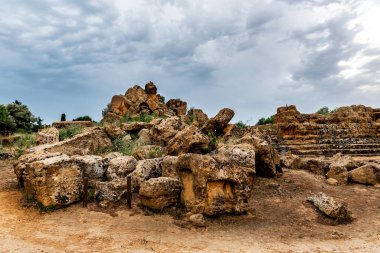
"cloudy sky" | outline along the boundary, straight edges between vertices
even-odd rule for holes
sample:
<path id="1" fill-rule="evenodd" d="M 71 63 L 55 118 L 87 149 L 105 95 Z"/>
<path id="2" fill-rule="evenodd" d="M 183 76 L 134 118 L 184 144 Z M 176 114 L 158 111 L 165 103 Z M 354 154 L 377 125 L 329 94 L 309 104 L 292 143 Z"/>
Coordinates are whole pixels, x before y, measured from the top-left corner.
<path id="1" fill-rule="evenodd" d="M 301 112 L 313 112 L 323 106 L 334 107 L 359 103 L 380 108 L 380 2 L 376 0 L 151 0 L 94 0 L 90 1 L 64 0 L 2 0 L 0 12 L 0 105 L 17 99 L 28 105 L 34 114 L 43 118 L 46 124 L 58 119 L 64 111 L 69 119 L 83 115 L 89 115 L 98 121 L 101 117 L 101 111 L 115 94 L 121 94 L 134 84 L 144 84 L 151 80 L 158 85 L 159 93 L 168 98 L 180 98 L 188 102 L 189 107 L 203 108 L 210 117 L 223 107 L 230 107 L 236 111 L 235 121 L 241 120 L 253 124 L 261 117 L 274 114 L 278 106 L 295 103 Z"/>

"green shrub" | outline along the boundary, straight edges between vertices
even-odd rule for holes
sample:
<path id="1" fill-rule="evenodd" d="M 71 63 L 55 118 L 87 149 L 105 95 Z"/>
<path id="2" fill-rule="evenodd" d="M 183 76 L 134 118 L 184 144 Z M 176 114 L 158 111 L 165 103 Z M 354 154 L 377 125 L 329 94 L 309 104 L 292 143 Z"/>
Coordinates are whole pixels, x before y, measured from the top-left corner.
<path id="1" fill-rule="evenodd" d="M 261 125 L 272 124 L 274 123 L 273 116 L 271 116 L 267 118 L 264 117 L 260 118 L 256 124 L 257 125 Z"/>
<path id="2" fill-rule="evenodd" d="M 77 119 L 73 119 L 73 121 L 92 121 L 92 118 L 90 116 L 86 115 L 85 116 L 81 116 L 76 118 Z"/>
<path id="3" fill-rule="evenodd" d="M 138 146 L 138 144 L 134 141 L 124 141 L 122 137 L 119 137 L 112 141 L 112 152 L 118 152 L 124 154 L 122 155 L 127 155 L 131 156 L 135 150 Z"/>
<path id="4" fill-rule="evenodd" d="M 71 138 L 76 135 L 80 133 L 82 131 L 82 127 L 78 126 L 72 126 L 67 128 L 61 129 L 59 131 L 59 141 L 62 141 L 66 139 Z"/>
<path id="5" fill-rule="evenodd" d="M 244 122 L 240 121 L 235 124 L 237 128 L 241 129 L 242 130 L 246 129 L 247 127 L 248 129 L 248 125 L 243 123 Z"/>
<path id="6" fill-rule="evenodd" d="M 331 110 L 326 106 L 324 106 L 317 110 L 316 114 L 329 115 L 336 112 L 338 108 L 336 108 L 332 110 Z"/>
<path id="7" fill-rule="evenodd" d="M 163 151 L 160 147 L 154 147 L 153 149 L 149 150 L 148 155 L 149 158 L 157 158 L 162 157 L 164 156 L 164 152 Z"/>
<path id="8" fill-rule="evenodd" d="M 20 157 L 24 152 L 24 150 L 28 149 L 36 145 L 36 138 L 35 134 L 23 134 L 16 140 L 14 144 L 13 144 L 16 149 L 17 153 L 17 156 Z"/>

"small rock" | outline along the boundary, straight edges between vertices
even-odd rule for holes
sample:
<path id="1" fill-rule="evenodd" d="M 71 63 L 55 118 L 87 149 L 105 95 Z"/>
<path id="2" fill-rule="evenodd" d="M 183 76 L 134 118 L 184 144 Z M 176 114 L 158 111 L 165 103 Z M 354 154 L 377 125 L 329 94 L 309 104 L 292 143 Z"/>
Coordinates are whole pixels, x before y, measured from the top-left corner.
<path id="1" fill-rule="evenodd" d="M 190 214 L 189 221 L 190 221 L 192 225 L 199 227 L 205 227 L 206 225 L 206 221 L 203 215 L 201 214 L 192 214 L 191 216 Z"/>
<path id="2" fill-rule="evenodd" d="M 336 179 L 332 178 L 328 178 L 326 181 L 327 184 L 335 186 L 338 185 L 338 181 Z"/>

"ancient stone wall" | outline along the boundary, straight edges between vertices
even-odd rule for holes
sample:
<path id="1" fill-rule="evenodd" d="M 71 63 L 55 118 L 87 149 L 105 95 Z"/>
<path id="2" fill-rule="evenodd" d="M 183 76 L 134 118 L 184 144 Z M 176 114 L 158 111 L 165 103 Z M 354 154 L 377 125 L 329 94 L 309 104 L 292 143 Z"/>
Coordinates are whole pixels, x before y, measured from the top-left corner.
<path id="1" fill-rule="evenodd" d="M 277 144 L 277 148 L 281 151 L 290 151 L 294 154 L 302 156 L 331 156 L 337 153 L 341 153 L 356 156 L 369 156 L 380 155 L 380 109 L 375 109 L 361 105 L 356 105 L 338 108 L 335 112 L 328 115 L 316 114 L 301 114 L 293 104 L 292 106 L 279 107 L 274 117 L 274 125 L 266 128 L 271 134 Z"/>

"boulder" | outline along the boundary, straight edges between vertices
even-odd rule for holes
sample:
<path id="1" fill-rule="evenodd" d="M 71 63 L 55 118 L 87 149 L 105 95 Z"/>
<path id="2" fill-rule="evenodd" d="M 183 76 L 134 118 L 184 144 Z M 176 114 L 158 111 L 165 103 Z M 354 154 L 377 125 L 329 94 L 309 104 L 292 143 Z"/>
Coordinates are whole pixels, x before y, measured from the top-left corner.
<path id="1" fill-rule="evenodd" d="M 14 174 L 15 172 L 20 187 L 24 187 L 23 174 L 25 169 L 27 165 L 36 161 L 43 160 L 49 158 L 64 155 L 61 153 L 50 153 L 41 151 L 41 152 L 25 154 L 20 157 L 13 165 L 14 169 Z"/>
<path id="2" fill-rule="evenodd" d="M 103 158 L 103 163 L 105 168 L 108 168 L 109 164 L 109 162 L 113 159 L 117 157 L 123 156 L 123 154 L 118 152 L 112 152 L 108 154 Z"/>
<path id="3" fill-rule="evenodd" d="M 104 130 L 108 137 L 112 139 L 118 138 L 119 137 L 125 135 L 125 132 L 119 127 L 109 123 L 104 123 Z"/>
<path id="4" fill-rule="evenodd" d="M 331 160 L 332 160 L 331 164 L 330 164 L 328 173 L 326 174 L 327 178 L 333 178 L 337 180 L 339 185 L 347 184 L 348 180 L 348 171 L 353 169 L 357 167 L 357 163 L 354 161 L 352 157 L 345 155 L 344 157 L 341 153 L 334 155 Z"/>
<path id="5" fill-rule="evenodd" d="M 233 165 L 220 165 L 211 155 L 189 154 L 179 155 L 177 166 L 179 170 L 179 174 L 183 187 L 181 199 L 189 212 L 196 213 L 202 213 L 208 215 L 216 215 L 226 213 L 233 213 L 238 214 L 246 212 L 249 208 L 248 203 L 251 193 L 255 172 L 253 168 L 241 167 Z"/>
<path id="6" fill-rule="evenodd" d="M 343 202 L 339 202 L 337 201 L 333 198 L 328 196 L 323 193 L 319 193 L 319 194 L 312 196 L 308 198 L 308 201 L 312 202 L 321 212 L 329 217 L 334 219 L 338 222 L 340 223 L 344 223 L 351 222 L 353 219 L 351 213 L 348 209 L 346 204 Z"/>
<path id="7" fill-rule="evenodd" d="M 91 181 L 91 179 L 104 180 L 106 175 L 106 168 L 104 165 L 103 158 L 100 156 L 90 155 L 86 155 L 84 156 L 74 156 L 72 157 L 76 162 L 79 166 L 83 172 L 83 176 L 88 177 Z"/>
<path id="8" fill-rule="evenodd" d="M 152 178 L 157 178 L 162 176 L 162 167 L 161 169 L 162 158 L 157 158 L 153 159 L 149 159 L 143 160 L 138 161 L 136 165 L 136 169 L 131 173 L 130 174 L 132 182 L 132 186 L 133 192 L 138 192 L 140 188 L 141 183 Z"/>
<path id="9" fill-rule="evenodd" d="M 336 179 L 332 178 L 328 178 L 326 181 L 327 184 L 335 186 L 340 184 L 339 183 Z"/>
<path id="10" fill-rule="evenodd" d="M 105 207 L 112 203 L 118 202 L 122 197 L 126 195 L 127 191 L 127 182 L 128 181 L 123 178 L 118 178 L 120 179 L 115 179 L 111 181 L 103 182 L 99 181 L 95 182 L 95 188 L 94 195 L 96 199 L 100 202 L 103 207 Z"/>
<path id="11" fill-rule="evenodd" d="M 192 214 L 189 216 L 189 220 L 191 224 L 197 227 L 205 227 L 206 225 L 206 221 L 203 215 L 201 214 Z"/>
<path id="12" fill-rule="evenodd" d="M 278 154 L 274 147 L 270 142 L 266 140 L 264 135 L 258 131 L 254 130 L 254 131 L 249 132 L 243 136 L 243 137 L 233 142 L 236 144 L 247 144 L 251 145 L 255 153 L 255 159 L 256 159 L 255 163 L 257 176 L 264 177 L 276 177 L 276 165 L 278 166 L 280 163 L 280 159 Z"/>
<path id="13" fill-rule="evenodd" d="M 121 124 L 120 128 L 124 131 L 128 133 L 137 133 L 143 129 L 149 129 L 153 126 L 152 125 L 151 123 L 141 122 L 127 122 L 129 123 L 125 123 Z"/>
<path id="14" fill-rule="evenodd" d="M 328 170 L 329 169 L 328 164 L 324 159 L 318 158 L 314 158 L 310 157 L 312 158 L 302 158 L 299 164 L 298 169 L 305 170 L 317 175 L 321 175 L 325 176 L 325 174 Z"/>
<path id="15" fill-rule="evenodd" d="M 291 169 L 299 169 L 301 161 L 300 157 L 296 155 L 289 153 L 284 154 L 286 155 L 281 155 L 280 158 L 280 164 L 282 168 Z"/>
<path id="16" fill-rule="evenodd" d="M 157 94 L 157 88 L 153 82 L 151 81 L 145 85 L 145 90 L 147 94 L 151 94 L 153 95 Z"/>
<path id="17" fill-rule="evenodd" d="M 138 160 L 149 159 L 155 158 L 159 158 L 163 156 L 165 151 L 164 150 L 161 146 L 155 145 L 143 145 L 145 146 L 140 146 L 135 149 L 132 155 Z"/>
<path id="18" fill-rule="evenodd" d="M 124 179 L 132 172 L 136 169 L 137 162 L 135 158 L 131 156 L 119 156 L 112 159 L 110 159 L 108 163 L 107 176 L 108 181 L 114 180 L 119 178 Z"/>
<path id="19" fill-rule="evenodd" d="M 230 121 L 234 116 L 235 115 L 234 111 L 228 108 L 223 108 L 225 109 L 220 110 L 216 116 L 210 119 L 203 125 L 202 130 L 203 132 L 208 133 L 212 132 L 213 133 L 223 133 L 223 129 L 227 126 Z"/>
<path id="20" fill-rule="evenodd" d="M 149 98 L 148 99 L 146 102 L 146 104 L 151 112 L 152 112 L 158 115 L 163 115 L 164 110 L 166 109 L 166 105 L 162 103 L 159 97 L 155 95 L 148 95 Z"/>
<path id="21" fill-rule="evenodd" d="M 161 166 L 162 166 L 162 176 L 165 177 L 169 177 L 177 179 L 179 179 L 177 168 L 178 157 L 176 156 L 165 156 L 163 158 Z"/>
<path id="22" fill-rule="evenodd" d="M 368 163 L 364 165 L 349 172 L 348 175 L 351 181 L 358 183 L 371 185 L 375 185 L 379 183 L 380 183 L 380 165 L 376 163 Z"/>
<path id="23" fill-rule="evenodd" d="M 195 125 L 190 125 L 192 126 L 187 127 L 181 131 L 176 134 L 169 142 L 167 146 L 167 153 L 170 155 L 175 155 L 187 153 L 200 153 L 208 148 L 210 142 L 208 137 L 198 129 Z"/>
<path id="24" fill-rule="evenodd" d="M 150 128 L 150 133 L 151 139 L 154 144 L 163 146 L 167 146 L 168 142 L 180 131 L 184 129 L 185 125 L 181 117 L 174 116 L 166 119 L 159 118 L 155 119 L 151 122 L 153 125 L 151 129 Z"/>
<path id="25" fill-rule="evenodd" d="M 127 101 L 125 97 L 120 95 L 116 95 L 112 97 L 111 102 L 109 107 L 111 112 L 112 112 L 118 115 L 124 115 L 127 113 L 128 109 Z"/>
<path id="26" fill-rule="evenodd" d="M 335 155 L 331 158 L 331 160 L 330 169 L 334 167 L 337 167 L 344 168 L 348 171 L 352 170 L 358 167 L 358 163 L 350 156 L 346 155 L 341 155 L 343 154 L 339 153 Z"/>
<path id="27" fill-rule="evenodd" d="M 36 135 L 36 144 L 39 145 L 54 143 L 59 142 L 59 131 L 58 129 L 54 127 L 49 127 L 51 128 L 46 128 L 39 131 L 38 132 Z"/>
<path id="28" fill-rule="evenodd" d="M 77 135 L 69 139 L 59 142 L 51 144 L 47 144 L 34 147 L 26 151 L 27 153 L 46 152 L 54 153 L 57 152 L 63 153 L 69 155 L 85 155 L 94 154 L 98 150 L 104 148 L 111 147 L 112 145 L 111 141 L 108 137 L 104 131 L 97 127 L 93 128 L 89 128 L 84 130 L 84 132 Z"/>
<path id="29" fill-rule="evenodd" d="M 23 179 L 24 191 L 27 198 L 35 200 L 42 204 L 44 207 L 55 208 L 63 207 L 80 200 L 83 194 L 83 171 L 76 161 L 72 158 L 64 154 L 60 155 L 57 155 L 29 163 L 26 164 L 22 177 Z"/>
<path id="30" fill-rule="evenodd" d="M 142 205 L 155 210 L 161 210 L 166 207 L 172 206 L 178 204 L 180 199 L 181 185 L 180 181 L 176 179 L 168 177 L 161 177 L 157 178 L 153 178 L 141 183 L 139 192 L 141 203 Z"/>
<path id="31" fill-rule="evenodd" d="M 144 145 L 151 145 L 152 143 L 151 137 L 150 135 L 150 131 L 147 129 L 143 129 L 139 131 L 138 135 L 139 137 L 137 141 L 136 141 L 139 145 L 143 146 Z"/>
<path id="32" fill-rule="evenodd" d="M 132 115 L 134 115 L 139 114 L 142 108 L 143 104 L 147 101 L 148 97 L 146 91 L 139 86 L 135 85 L 127 90 L 125 94 L 126 101 L 128 108 L 127 114 Z"/>
<path id="33" fill-rule="evenodd" d="M 245 167 L 251 169 L 255 172 L 255 153 L 252 147 L 248 144 L 241 144 L 239 145 L 226 145 L 219 148 L 211 153 L 211 156 L 218 162 L 219 166 L 225 167 L 228 166 Z"/>
<path id="34" fill-rule="evenodd" d="M 348 180 L 348 172 L 346 168 L 345 167 L 337 166 L 332 166 L 326 175 L 327 178 L 336 180 L 338 185 L 342 185 L 347 184 Z"/>
<path id="35" fill-rule="evenodd" d="M 195 122 L 198 126 L 202 126 L 209 120 L 207 115 L 200 109 L 190 109 L 187 114 L 186 117 L 186 123 L 190 125 L 191 124 Z"/>
<path id="36" fill-rule="evenodd" d="M 179 99 L 170 99 L 166 104 L 167 108 L 171 110 L 178 116 L 182 115 L 186 115 L 187 108 L 187 104 L 186 102 Z"/>

